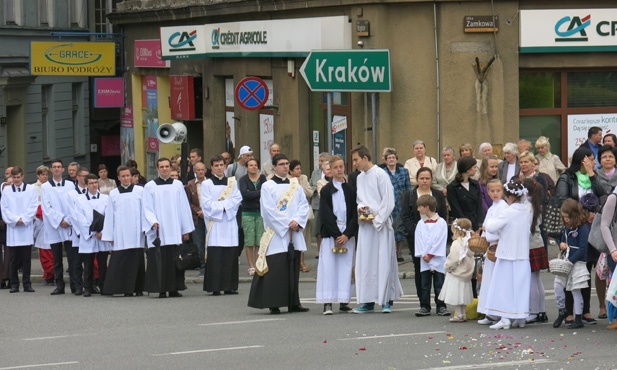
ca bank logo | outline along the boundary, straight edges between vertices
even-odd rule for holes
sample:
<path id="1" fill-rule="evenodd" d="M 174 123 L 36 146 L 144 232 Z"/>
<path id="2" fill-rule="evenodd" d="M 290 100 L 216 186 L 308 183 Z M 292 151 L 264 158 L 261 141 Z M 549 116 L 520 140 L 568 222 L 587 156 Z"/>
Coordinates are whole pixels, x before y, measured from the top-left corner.
<path id="1" fill-rule="evenodd" d="M 212 46 L 213 49 L 219 49 L 220 45 L 219 43 L 220 39 L 220 28 L 216 28 L 212 30 L 211 38 Z"/>
<path id="2" fill-rule="evenodd" d="M 590 14 L 582 18 L 575 16 L 574 17 L 566 16 L 557 21 L 555 25 L 555 33 L 561 37 L 555 38 L 556 42 L 586 41 L 588 41 L 588 37 L 585 28 L 590 25 L 590 18 L 591 18 Z M 567 26 L 564 31 L 563 29 L 566 24 Z"/>
<path id="3" fill-rule="evenodd" d="M 197 31 L 193 29 L 190 33 L 186 31 L 173 33 L 168 39 L 168 43 L 171 48 L 168 50 L 171 52 L 192 51 L 196 50 L 193 42 L 197 36 Z"/>

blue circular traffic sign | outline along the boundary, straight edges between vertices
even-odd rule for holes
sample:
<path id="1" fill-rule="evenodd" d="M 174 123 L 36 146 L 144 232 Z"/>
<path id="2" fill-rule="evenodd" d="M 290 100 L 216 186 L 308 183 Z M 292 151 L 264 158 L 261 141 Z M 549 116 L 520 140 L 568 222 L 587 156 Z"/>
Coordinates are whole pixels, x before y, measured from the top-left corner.
<path id="1" fill-rule="evenodd" d="M 267 102 L 269 95 L 268 87 L 264 81 L 257 77 L 246 77 L 239 82 L 235 89 L 235 99 L 242 108 L 249 110 L 257 110 L 262 108 Z"/>

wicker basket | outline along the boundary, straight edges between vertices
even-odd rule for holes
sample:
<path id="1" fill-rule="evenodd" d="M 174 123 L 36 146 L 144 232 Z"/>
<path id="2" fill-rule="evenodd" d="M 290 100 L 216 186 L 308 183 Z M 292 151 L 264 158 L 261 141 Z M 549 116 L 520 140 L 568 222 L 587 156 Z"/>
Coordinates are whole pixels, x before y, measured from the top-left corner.
<path id="1" fill-rule="evenodd" d="M 565 254 L 561 255 L 556 258 L 549 261 L 549 270 L 553 275 L 564 276 L 568 276 L 573 268 L 573 264 L 568 260 L 569 252 L 569 247 Z"/>
<path id="2" fill-rule="evenodd" d="M 486 239 L 486 238 L 479 236 L 475 235 L 477 236 L 472 236 L 468 241 L 468 245 L 470 250 L 475 253 L 477 253 L 484 254 L 487 250 L 489 244 Z"/>
<path id="3" fill-rule="evenodd" d="M 489 248 L 487 250 L 487 257 L 491 262 L 495 263 L 497 259 L 496 257 L 496 253 L 497 245 L 496 244 L 489 246 Z"/>

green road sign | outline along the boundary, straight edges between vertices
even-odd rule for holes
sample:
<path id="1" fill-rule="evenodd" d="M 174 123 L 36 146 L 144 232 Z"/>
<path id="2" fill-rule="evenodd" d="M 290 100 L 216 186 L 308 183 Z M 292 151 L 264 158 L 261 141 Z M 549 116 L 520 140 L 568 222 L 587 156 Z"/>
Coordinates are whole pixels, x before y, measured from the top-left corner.
<path id="1" fill-rule="evenodd" d="M 390 55 L 389 50 L 313 50 L 307 57 L 299 71 L 312 91 L 339 91 L 362 92 L 391 92 Z"/>

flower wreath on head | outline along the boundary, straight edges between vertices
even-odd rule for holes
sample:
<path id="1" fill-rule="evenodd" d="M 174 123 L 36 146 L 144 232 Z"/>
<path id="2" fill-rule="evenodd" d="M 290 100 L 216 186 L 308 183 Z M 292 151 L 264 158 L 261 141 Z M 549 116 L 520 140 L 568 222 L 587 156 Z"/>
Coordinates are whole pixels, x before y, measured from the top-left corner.
<path id="1" fill-rule="evenodd" d="M 521 198 L 525 195 L 528 194 L 528 189 L 521 184 L 520 183 L 521 188 L 516 188 L 518 187 L 512 188 L 508 187 L 509 184 L 512 184 L 514 186 L 518 185 L 517 184 L 511 181 L 510 182 L 503 185 L 504 187 L 504 191 L 512 195 L 514 195 L 520 198 Z"/>
<path id="2" fill-rule="evenodd" d="M 472 235 L 471 234 L 471 230 L 462 228 L 458 223 L 458 219 L 455 219 L 453 226 L 455 229 L 460 231 L 466 235 L 463 238 L 464 249 L 462 253 L 460 254 L 459 258 L 459 262 L 466 256 L 469 249 L 468 242 Z"/>

